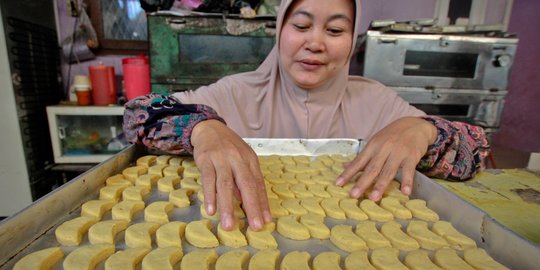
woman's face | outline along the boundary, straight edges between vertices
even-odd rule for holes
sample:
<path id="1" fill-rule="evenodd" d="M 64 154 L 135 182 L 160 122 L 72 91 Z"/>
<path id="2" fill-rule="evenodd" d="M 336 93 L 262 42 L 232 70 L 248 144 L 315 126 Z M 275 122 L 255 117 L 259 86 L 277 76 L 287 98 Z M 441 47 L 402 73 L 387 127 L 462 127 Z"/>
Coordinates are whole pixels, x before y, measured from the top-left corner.
<path id="1" fill-rule="evenodd" d="M 282 66 L 290 75 L 299 87 L 306 89 L 312 89 L 320 86 L 338 73 L 341 68 L 346 64 L 352 45 L 354 26 L 354 3 L 350 0 L 296 0 L 289 8 L 282 28 L 279 47 Z"/>

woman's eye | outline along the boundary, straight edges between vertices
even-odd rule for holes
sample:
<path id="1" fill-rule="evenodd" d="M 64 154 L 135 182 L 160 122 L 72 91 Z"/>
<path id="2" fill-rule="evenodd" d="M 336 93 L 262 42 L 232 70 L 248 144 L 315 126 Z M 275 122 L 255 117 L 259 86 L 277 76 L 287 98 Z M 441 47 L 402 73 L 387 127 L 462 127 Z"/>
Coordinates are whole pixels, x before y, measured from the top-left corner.
<path id="1" fill-rule="evenodd" d="M 293 24 L 294 27 L 298 30 L 306 30 L 310 27 L 308 25 L 298 24 Z"/>
<path id="2" fill-rule="evenodd" d="M 327 30 L 330 34 L 334 35 L 338 35 L 344 32 L 344 30 L 339 28 L 328 28 Z"/>

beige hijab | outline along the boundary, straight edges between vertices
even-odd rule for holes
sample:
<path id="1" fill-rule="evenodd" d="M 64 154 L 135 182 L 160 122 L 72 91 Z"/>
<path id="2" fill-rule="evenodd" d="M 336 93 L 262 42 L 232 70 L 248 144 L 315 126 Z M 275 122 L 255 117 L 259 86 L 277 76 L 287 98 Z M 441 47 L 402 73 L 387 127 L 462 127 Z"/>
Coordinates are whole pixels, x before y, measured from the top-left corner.
<path id="1" fill-rule="evenodd" d="M 381 129 L 395 120 L 404 116 L 420 116 L 425 114 L 403 100 L 392 90 L 377 82 L 358 76 L 349 76 L 349 61 L 342 68 L 338 75 L 319 88 L 307 90 L 298 87 L 281 66 L 279 59 L 279 38 L 286 11 L 294 0 L 282 0 L 277 19 L 277 43 L 265 60 L 255 71 L 228 76 L 211 85 L 200 88 L 194 91 L 180 92 L 173 94 L 184 104 L 205 104 L 215 109 L 220 116 L 224 118 L 228 126 L 244 138 L 345 138 L 368 139 Z M 352 48 L 354 49 L 360 21 L 360 0 L 356 0 L 356 21 Z"/>

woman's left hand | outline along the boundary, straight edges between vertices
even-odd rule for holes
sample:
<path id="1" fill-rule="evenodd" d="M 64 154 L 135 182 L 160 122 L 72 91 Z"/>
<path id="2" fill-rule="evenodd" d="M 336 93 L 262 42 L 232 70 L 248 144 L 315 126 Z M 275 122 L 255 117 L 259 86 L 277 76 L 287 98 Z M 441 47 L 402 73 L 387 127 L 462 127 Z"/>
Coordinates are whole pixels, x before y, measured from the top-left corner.
<path id="1" fill-rule="evenodd" d="M 353 161 L 348 164 L 343 172 L 336 180 L 337 185 L 342 186 L 351 180 L 358 172 L 364 171 L 350 193 L 351 197 L 358 198 L 363 195 L 368 188 L 373 185 L 373 189 L 369 195 L 369 199 L 376 201 L 380 200 L 384 192 L 396 175 L 398 170 L 402 170 L 401 190 L 405 195 L 410 195 L 416 166 L 426 152 L 429 145 L 435 142 L 437 135 L 436 127 L 426 120 L 416 117 L 404 117 L 395 121 L 381 130 L 370 139 L 366 146 Z"/>

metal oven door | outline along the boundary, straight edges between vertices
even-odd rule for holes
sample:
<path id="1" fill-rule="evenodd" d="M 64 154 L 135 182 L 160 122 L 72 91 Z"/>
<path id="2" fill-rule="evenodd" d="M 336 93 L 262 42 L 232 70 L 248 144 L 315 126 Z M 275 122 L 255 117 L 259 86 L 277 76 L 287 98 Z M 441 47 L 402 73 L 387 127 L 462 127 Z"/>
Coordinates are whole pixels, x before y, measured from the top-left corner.
<path id="1" fill-rule="evenodd" d="M 500 117 L 504 104 L 504 98 L 507 92 L 497 92 L 493 93 L 488 91 L 466 90 L 457 92 L 451 89 L 443 90 L 428 90 L 417 88 L 397 88 L 398 94 L 412 105 L 425 112 L 430 115 L 436 115 L 452 121 L 460 121 L 484 127 L 488 133 L 493 132 L 500 126 Z"/>
<path id="2" fill-rule="evenodd" d="M 511 66 L 518 39 L 468 36 L 417 34 L 388 34 L 369 30 L 367 38 L 364 65 L 364 76 L 377 80 L 388 86 L 461 89 L 492 90 L 506 90 Z"/>

